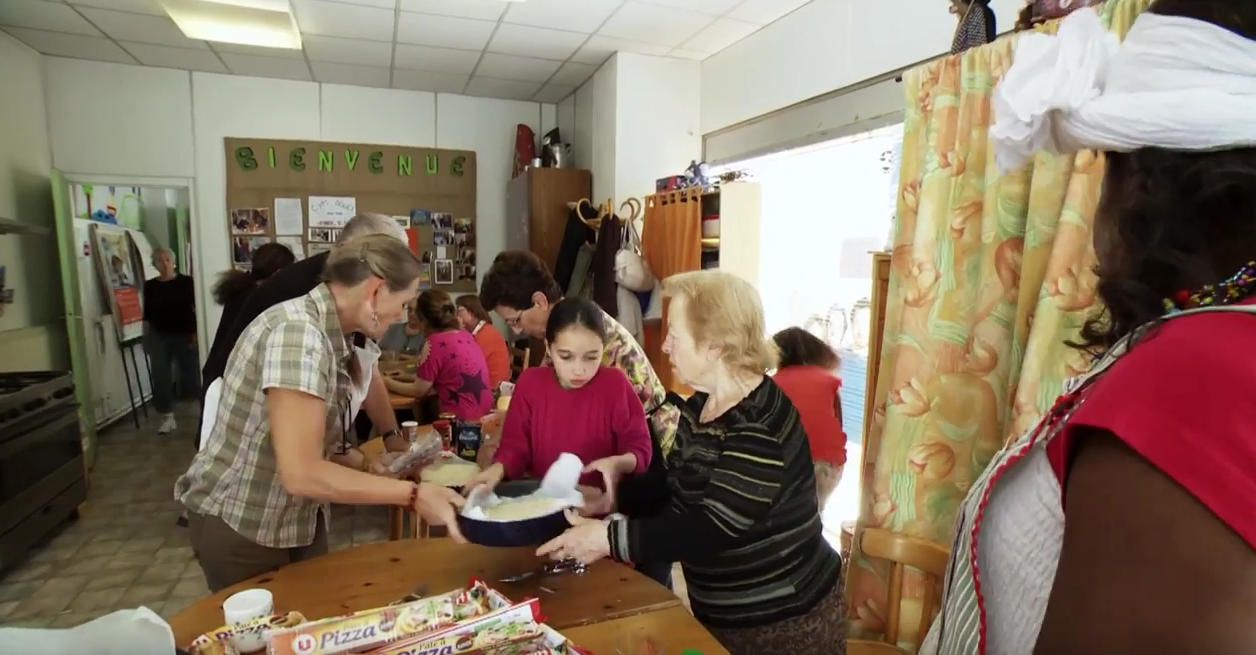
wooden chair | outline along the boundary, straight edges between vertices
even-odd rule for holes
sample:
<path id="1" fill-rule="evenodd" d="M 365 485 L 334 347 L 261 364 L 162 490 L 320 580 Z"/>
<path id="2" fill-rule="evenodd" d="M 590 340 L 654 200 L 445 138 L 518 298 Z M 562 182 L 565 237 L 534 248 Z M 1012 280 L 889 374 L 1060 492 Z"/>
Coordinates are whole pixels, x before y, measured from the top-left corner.
<path id="1" fill-rule="evenodd" d="M 904 655 L 905 651 L 896 646 L 899 638 L 903 580 L 906 566 L 918 569 L 928 576 L 928 590 L 923 599 L 915 643 L 922 643 L 941 603 L 941 581 L 945 574 L 949 558 L 949 549 L 939 544 L 878 528 L 863 528 L 856 536 L 859 552 L 868 557 L 889 560 L 893 565 L 890 576 L 885 633 L 882 641 L 866 640 L 848 640 L 847 655 Z"/>
<path id="2" fill-rule="evenodd" d="M 530 366 L 531 356 L 530 342 L 526 340 L 521 340 L 510 344 L 508 349 L 511 357 L 512 381 L 517 381 L 522 372 Z"/>

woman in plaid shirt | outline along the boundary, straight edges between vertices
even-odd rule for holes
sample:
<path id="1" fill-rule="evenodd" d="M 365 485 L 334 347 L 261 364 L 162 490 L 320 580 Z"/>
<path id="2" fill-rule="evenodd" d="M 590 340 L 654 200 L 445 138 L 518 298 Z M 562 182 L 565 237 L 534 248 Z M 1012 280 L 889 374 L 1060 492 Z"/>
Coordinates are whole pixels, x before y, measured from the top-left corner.
<path id="1" fill-rule="evenodd" d="M 330 503 L 411 507 L 432 524 L 446 524 L 453 538 L 461 539 L 453 518 L 462 497 L 446 488 L 360 472 L 329 461 L 335 447 L 345 440 L 353 422 L 349 412 L 349 392 L 361 375 L 350 337 L 357 331 L 368 336 L 367 349 L 406 311 L 406 304 L 417 295 L 420 262 L 405 244 L 388 235 L 368 235 L 335 246 L 329 254 L 322 283 L 307 295 L 273 306 L 249 324 L 231 354 L 223 378 L 223 389 L 213 430 L 187 472 L 176 482 L 175 495 L 189 510 L 189 537 L 210 589 L 216 591 L 278 567 L 328 552 L 327 523 Z"/>

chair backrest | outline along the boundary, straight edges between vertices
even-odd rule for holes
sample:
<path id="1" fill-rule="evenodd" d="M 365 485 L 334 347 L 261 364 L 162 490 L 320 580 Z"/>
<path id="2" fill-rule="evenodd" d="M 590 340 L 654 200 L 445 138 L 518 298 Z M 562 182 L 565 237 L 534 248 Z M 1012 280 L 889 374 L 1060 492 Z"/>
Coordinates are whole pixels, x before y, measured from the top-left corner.
<path id="1" fill-rule="evenodd" d="M 197 449 L 202 451 L 216 422 L 218 407 L 221 398 L 223 382 L 221 378 L 217 378 L 210 383 L 206 391 L 203 403 L 203 416 Z"/>
<path id="2" fill-rule="evenodd" d="M 865 528 L 855 533 L 859 551 L 866 557 L 889 560 L 892 564 L 886 611 L 886 628 L 883 641 L 889 644 L 897 644 L 899 638 L 903 583 L 905 568 L 911 567 L 925 573 L 927 577 L 926 592 L 923 597 L 915 644 L 922 643 L 940 605 L 941 581 L 945 574 L 949 558 L 949 548 L 923 539 L 901 534 L 878 528 Z"/>
<path id="3" fill-rule="evenodd" d="M 530 340 L 520 340 L 509 344 L 509 351 L 511 359 L 512 381 L 517 381 L 522 372 L 529 367 L 531 358 Z"/>

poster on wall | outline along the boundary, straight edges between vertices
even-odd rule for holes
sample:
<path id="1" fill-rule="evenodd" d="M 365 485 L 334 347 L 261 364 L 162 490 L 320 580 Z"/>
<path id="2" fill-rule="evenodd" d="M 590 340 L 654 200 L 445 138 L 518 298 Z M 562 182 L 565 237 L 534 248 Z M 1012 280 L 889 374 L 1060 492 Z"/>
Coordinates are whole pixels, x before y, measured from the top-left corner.
<path id="1" fill-rule="evenodd" d="M 75 218 L 139 229 L 141 225 L 140 215 L 141 211 L 140 189 L 135 187 L 89 184 L 74 184 L 73 189 L 73 214 Z"/>
<path id="2" fill-rule="evenodd" d="M 124 344 L 143 337 L 143 314 L 140 291 L 143 280 L 137 251 L 126 229 L 102 223 L 96 223 L 91 226 L 92 249 L 99 278 L 109 301 L 119 340 Z"/>
<path id="3" fill-rule="evenodd" d="M 310 196 L 308 200 L 309 204 L 309 227 L 314 228 L 343 228 L 357 212 L 355 197 L 348 197 Z"/>

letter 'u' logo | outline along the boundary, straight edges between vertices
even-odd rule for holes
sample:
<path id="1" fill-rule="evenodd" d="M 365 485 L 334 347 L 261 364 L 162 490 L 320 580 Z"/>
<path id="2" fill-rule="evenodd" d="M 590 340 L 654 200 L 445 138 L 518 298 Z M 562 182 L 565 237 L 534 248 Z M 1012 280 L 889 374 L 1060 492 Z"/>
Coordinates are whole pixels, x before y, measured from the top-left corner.
<path id="1" fill-rule="evenodd" d="M 316 649 L 317 645 L 317 641 L 314 636 L 307 634 L 301 634 L 294 638 L 292 644 L 293 651 L 298 655 L 311 655 Z"/>

